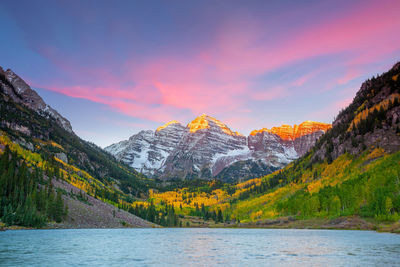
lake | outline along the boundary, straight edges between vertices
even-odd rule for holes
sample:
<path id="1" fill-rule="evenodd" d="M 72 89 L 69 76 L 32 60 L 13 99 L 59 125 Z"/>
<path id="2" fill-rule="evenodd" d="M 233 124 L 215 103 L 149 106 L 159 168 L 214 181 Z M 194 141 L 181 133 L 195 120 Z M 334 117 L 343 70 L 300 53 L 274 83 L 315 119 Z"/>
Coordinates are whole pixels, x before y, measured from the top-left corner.
<path id="1" fill-rule="evenodd" d="M 253 266 L 400 266 L 400 235 L 367 231 L 313 230 L 239 229 L 164 229 L 88 229 L 54 230 L 19 230 L 0 232 L 0 266 L 65 266 L 69 265 L 94 266 Z"/>

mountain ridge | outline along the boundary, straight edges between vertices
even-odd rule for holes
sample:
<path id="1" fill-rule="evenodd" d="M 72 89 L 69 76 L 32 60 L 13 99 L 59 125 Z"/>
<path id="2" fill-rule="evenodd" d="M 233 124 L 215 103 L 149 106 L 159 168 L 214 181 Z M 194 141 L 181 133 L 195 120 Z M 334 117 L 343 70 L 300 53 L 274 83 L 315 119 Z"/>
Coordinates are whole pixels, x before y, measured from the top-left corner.
<path id="1" fill-rule="evenodd" d="M 275 126 L 270 129 L 266 128 L 263 128 L 259 130 L 253 130 L 249 135 L 256 135 L 257 133 L 265 131 L 271 133 L 278 135 L 281 139 L 286 140 L 294 140 L 308 134 L 311 134 L 317 131 L 321 130 L 326 131 L 332 128 L 332 124 L 317 122 L 308 120 L 298 124 L 300 125 L 294 124 L 293 126 L 284 124 L 280 126 Z"/>
<path id="2" fill-rule="evenodd" d="M 37 113 L 46 117 L 51 117 L 64 129 L 70 133 L 74 133 L 70 122 L 44 101 L 37 92 L 30 87 L 27 83 L 10 69 L 4 71 L 2 67 L 0 67 L 0 81 L 3 93 L 10 97 L 15 103 L 19 103 L 31 109 L 36 111 Z"/>
<path id="3" fill-rule="evenodd" d="M 201 114 L 185 126 L 175 120 L 171 121 L 159 127 L 155 131 L 149 130 L 139 132 L 128 139 L 111 145 L 104 149 L 134 168 L 152 177 L 164 179 L 190 179 L 194 178 L 211 179 L 215 177 L 220 179 L 233 181 L 240 176 L 251 177 L 258 175 L 264 175 L 282 167 L 307 152 L 317 139 L 330 128 L 330 124 L 306 121 L 298 125 L 275 127 L 271 130 L 265 129 L 252 131 L 247 137 L 233 130 L 221 121 L 205 114 Z M 276 129 L 283 128 L 292 130 L 288 139 Z M 223 172 L 235 178 L 225 178 L 225 175 L 217 176 L 226 168 L 232 168 Z M 240 166 L 248 171 L 240 170 L 233 164 L 241 162 Z M 250 169 L 258 169 L 259 171 L 251 173 Z"/>

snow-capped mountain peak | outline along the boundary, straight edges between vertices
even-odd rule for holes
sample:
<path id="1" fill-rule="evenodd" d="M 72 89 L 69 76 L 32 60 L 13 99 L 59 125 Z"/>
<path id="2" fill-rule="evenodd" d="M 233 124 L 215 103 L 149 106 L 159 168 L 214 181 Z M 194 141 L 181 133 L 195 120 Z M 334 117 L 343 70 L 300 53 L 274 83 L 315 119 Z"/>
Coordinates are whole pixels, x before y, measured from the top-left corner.
<path id="1" fill-rule="evenodd" d="M 202 115 L 196 118 L 186 126 L 190 129 L 188 130 L 193 133 L 199 130 L 205 129 L 209 129 L 209 128 L 214 126 L 218 127 L 220 130 L 226 134 L 234 136 L 242 136 L 240 133 L 231 131 L 231 130 L 227 125 L 223 123 L 219 120 L 205 114 L 202 114 Z"/>
<path id="2" fill-rule="evenodd" d="M 238 178 L 245 178 L 268 173 L 282 167 L 307 152 L 321 135 L 330 128 L 329 124 L 307 121 L 295 126 L 284 125 L 270 129 L 265 128 L 254 131 L 247 137 L 233 131 L 225 124 L 213 117 L 204 114 L 191 121 L 186 127 L 174 120 L 159 127 L 154 131 L 142 131 L 126 140 L 105 148 L 109 152 L 138 170 L 150 176 L 167 179 L 186 179 L 197 178 L 210 179 L 223 174 L 222 179 L 234 180 Z M 235 164 L 240 162 L 244 162 L 239 170 Z M 254 173 L 254 166 L 262 171 Z M 225 178 L 227 172 L 229 177 Z"/>

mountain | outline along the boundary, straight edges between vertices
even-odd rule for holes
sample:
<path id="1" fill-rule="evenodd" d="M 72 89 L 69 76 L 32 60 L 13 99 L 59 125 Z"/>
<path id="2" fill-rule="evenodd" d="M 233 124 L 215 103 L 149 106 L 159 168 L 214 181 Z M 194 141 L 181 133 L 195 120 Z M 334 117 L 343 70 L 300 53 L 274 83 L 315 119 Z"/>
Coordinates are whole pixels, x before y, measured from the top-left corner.
<path id="1" fill-rule="evenodd" d="M 135 198 L 147 193 L 149 187 L 155 187 L 155 183 L 128 166 L 120 162 L 100 148 L 93 144 L 80 139 L 73 131 L 70 122 L 51 107 L 32 89 L 18 76 L 10 70 L 5 71 L 0 67 L 0 146 L 1 162 L 0 189 L 7 188 L 7 190 L 0 190 L 0 219 L 4 222 L 36 227 L 43 226 L 43 222 L 54 220 L 60 223 L 63 212 L 63 202 L 69 207 L 68 215 L 58 227 L 120 227 L 125 225 L 129 226 L 151 226 L 152 224 L 139 218 L 128 212 L 132 202 Z M 58 209 L 52 209 L 56 202 Z M 29 184 L 29 190 L 25 189 Z"/>
<path id="2" fill-rule="evenodd" d="M 304 155 L 314 144 L 317 139 L 330 129 L 333 128 L 331 124 L 310 121 L 306 121 L 300 124 L 292 126 L 288 125 L 283 125 L 279 127 L 273 127 L 269 129 L 264 128 L 260 130 L 255 130 L 250 133 L 250 136 L 255 136 L 261 133 L 265 132 L 279 136 L 282 141 L 290 143 L 294 148 L 297 154 L 300 156 Z"/>
<path id="3" fill-rule="evenodd" d="M 166 192 L 152 192 L 151 203 L 173 203 L 176 207 L 180 207 L 181 215 L 192 227 L 199 226 L 242 227 L 295 228 L 364 229 L 395 232 L 400 234 L 400 76 L 400 61 L 388 71 L 379 76 L 365 81 L 349 106 L 340 111 L 331 128 L 319 138 L 313 147 L 301 157 L 295 160 L 282 169 L 261 177 L 234 184 L 225 184 L 219 181 L 203 181 L 200 185 L 184 180 L 184 185 Z M 309 133 L 313 131 L 308 122 L 300 126 L 286 126 L 253 132 L 253 136 L 274 132 L 274 138 L 288 142 L 296 142 L 299 132 Z"/>
<path id="4" fill-rule="evenodd" d="M 310 220 L 314 227 L 369 229 L 378 229 L 388 231 L 400 231 L 399 219 L 400 209 L 400 103 L 400 61 L 388 71 L 379 76 L 369 79 L 363 83 L 350 105 L 339 112 L 330 130 L 318 140 L 313 148 L 303 156 L 281 170 L 257 180 L 248 181 L 247 190 L 229 201 L 235 204 L 230 207 L 233 216 L 243 221 L 250 222 L 258 221 L 259 225 L 274 223 L 272 218 L 281 217 L 305 220 Z M 285 222 L 290 227 L 298 227 L 302 224 L 294 226 L 291 222 Z M 278 218 L 277 223 L 284 227 Z"/>
<path id="5" fill-rule="evenodd" d="M 236 155 L 246 154 L 248 151 L 246 143 L 246 137 L 236 132 L 231 131 L 227 126 L 218 120 L 207 115 L 203 114 L 188 124 L 181 139 L 177 144 L 173 151 L 169 154 L 165 161 L 164 177 L 170 178 L 179 177 L 183 177 L 187 179 L 196 178 L 211 178 L 217 174 L 218 170 L 214 168 L 221 156 Z"/>
<path id="6" fill-rule="evenodd" d="M 291 223 L 287 221 L 288 216 L 294 219 L 312 220 L 313 227 L 371 229 L 400 231 L 399 219 L 400 209 L 400 93 L 400 61 L 388 71 L 379 76 L 365 81 L 349 106 L 340 111 L 330 130 L 320 138 L 309 152 L 283 169 L 267 176 L 247 182 L 246 189 L 235 197 L 229 198 L 230 203 L 235 203 L 230 208 L 234 217 L 247 222 L 259 221 L 257 225 L 271 224 L 271 218 L 286 216 L 286 221 L 290 228 Z M 280 219 L 276 223 L 283 227 Z M 292 228 L 302 226 L 292 224 Z"/>
<path id="7" fill-rule="evenodd" d="M 4 71 L 0 66 L 0 83 L 3 93 L 9 97 L 16 103 L 21 104 L 35 111 L 39 114 L 47 118 L 52 117 L 57 123 L 57 124 L 70 133 L 74 133 L 73 132 L 70 122 L 62 116 L 55 110 L 51 106 L 47 105 L 39 95 L 26 84 L 24 80 L 23 80 L 11 70 Z"/>
<path id="8" fill-rule="evenodd" d="M 174 149 L 177 144 L 181 139 L 185 130 L 185 128 L 179 122 L 173 121 L 158 128 L 155 132 L 150 130 L 146 131 L 142 131 L 126 140 L 105 148 L 105 150 L 114 155 L 119 159 L 126 163 L 140 172 L 148 174 L 152 174 L 155 170 L 162 169 L 164 163 L 166 158 Z"/>
<path id="9" fill-rule="evenodd" d="M 140 132 L 134 135 L 127 140 L 114 144 L 104 149 L 137 170 L 150 176 L 165 179 L 192 179 L 196 178 L 207 179 L 217 178 L 226 181 L 232 181 L 265 175 L 283 167 L 290 162 L 307 152 L 314 144 L 316 140 L 331 128 L 330 124 L 307 121 L 295 126 L 283 125 L 279 127 L 274 127 L 270 130 L 265 128 L 253 131 L 248 137 L 244 136 L 237 132 L 233 131 L 226 125 L 213 117 L 204 114 L 196 118 L 185 127 L 176 121 L 169 122 L 162 126 L 158 127 L 156 131 L 149 130 Z"/>
<path id="10" fill-rule="evenodd" d="M 392 153 L 398 151 L 400 147 L 400 138 L 399 134 L 400 120 L 400 108 L 398 105 L 400 100 L 399 87 L 399 82 L 400 62 L 392 67 L 389 71 L 377 77 L 374 77 L 364 82 L 354 98 L 352 103 L 345 109 L 339 112 L 338 116 L 333 123 L 333 129 L 319 141 L 314 150 L 312 157 L 314 161 L 318 161 L 328 159 L 329 162 L 345 153 L 358 154 L 364 151 L 369 147 L 381 147 L 388 153 Z"/>

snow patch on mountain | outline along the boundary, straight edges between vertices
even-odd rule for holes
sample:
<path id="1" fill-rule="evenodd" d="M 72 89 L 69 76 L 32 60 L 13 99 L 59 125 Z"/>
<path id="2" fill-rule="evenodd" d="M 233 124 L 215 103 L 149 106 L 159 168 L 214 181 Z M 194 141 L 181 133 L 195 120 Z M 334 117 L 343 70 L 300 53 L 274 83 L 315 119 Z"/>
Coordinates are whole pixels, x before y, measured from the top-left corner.
<path id="1" fill-rule="evenodd" d="M 128 139 L 104 148 L 109 152 L 136 169 L 150 176 L 167 179 L 172 178 L 199 178 L 210 179 L 216 176 L 224 169 L 237 162 L 250 161 L 259 165 L 261 161 L 269 169 L 281 168 L 304 154 L 324 132 L 318 131 L 293 140 L 281 138 L 279 135 L 268 130 L 257 130 L 247 137 L 233 131 L 219 120 L 203 114 L 195 119 L 185 127 L 176 121 L 169 122 L 162 126 L 158 127 L 156 131 L 142 131 Z M 251 166 L 244 164 L 243 168 L 250 172 Z"/>
<path id="2" fill-rule="evenodd" d="M 251 158 L 251 152 L 248 146 L 247 146 L 240 149 L 236 149 L 228 151 L 224 153 L 219 153 L 215 154 L 211 162 L 211 163 L 215 164 L 216 161 L 222 158 L 236 158 L 240 157 L 240 160 L 243 160 L 247 158 Z"/>

